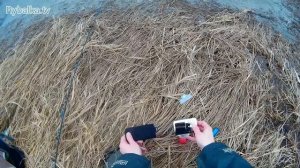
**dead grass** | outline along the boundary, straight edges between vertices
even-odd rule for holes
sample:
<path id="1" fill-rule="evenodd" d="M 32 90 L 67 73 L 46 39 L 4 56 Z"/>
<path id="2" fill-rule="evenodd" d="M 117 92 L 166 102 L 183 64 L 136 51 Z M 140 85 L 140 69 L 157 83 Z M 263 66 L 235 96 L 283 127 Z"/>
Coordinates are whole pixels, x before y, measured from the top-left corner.
<path id="1" fill-rule="evenodd" d="M 236 13 L 222 12 L 208 17 L 198 9 L 181 4 L 176 6 L 176 11 L 172 5 L 147 13 L 139 8 L 132 10 L 113 10 L 105 12 L 98 16 L 92 15 L 75 19 L 70 16 L 55 20 L 44 30 L 18 46 L 11 52 L 12 56 L 4 60 L 0 65 L 0 96 L 1 128 L 7 127 L 8 122 L 12 130 L 12 135 L 17 139 L 17 143 L 27 154 L 27 166 L 32 167 L 49 167 L 55 148 L 55 137 L 59 122 L 59 115 L 58 111 L 64 96 L 64 91 L 74 63 L 79 56 L 85 40 L 87 30 L 93 31 L 93 36 L 86 45 L 86 49 L 78 75 L 74 82 L 59 153 L 59 167 L 102 167 L 105 153 L 118 146 L 119 139 L 126 127 L 153 122 L 158 128 L 158 138 L 147 143 L 149 151 L 147 155 L 152 161 L 152 167 L 195 167 L 195 156 L 199 152 L 194 144 L 179 146 L 172 131 L 172 122 L 176 119 L 195 117 L 207 121 L 213 126 L 220 127 L 222 131 L 217 140 L 225 143 L 240 153 L 256 167 L 297 166 L 297 141 L 291 132 L 283 133 L 280 128 L 286 123 L 295 124 L 299 113 L 299 93 L 296 64 L 299 59 L 290 50 L 289 45 L 270 30 L 256 24 L 247 24 L 250 17 L 245 13 Z M 179 105 L 178 100 L 183 93 L 192 93 L 194 97 L 187 105 Z M 282 104 L 292 107 L 287 110 L 282 109 Z M 288 145 L 281 145 L 284 139 L 288 140 Z"/>

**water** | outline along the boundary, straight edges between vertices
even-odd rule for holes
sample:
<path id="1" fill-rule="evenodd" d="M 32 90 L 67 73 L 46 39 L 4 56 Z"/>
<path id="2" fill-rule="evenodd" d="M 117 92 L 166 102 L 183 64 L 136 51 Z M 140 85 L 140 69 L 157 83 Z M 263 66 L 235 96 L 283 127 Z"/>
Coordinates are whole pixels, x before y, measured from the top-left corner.
<path id="1" fill-rule="evenodd" d="M 8 38 L 14 34 L 20 32 L 33 23 L 41 20 L 47 17 L 56 17 L 64 14 L 76 12 L 84 10 L 88 10 L 100 8 L 108 0 L 70 0 L 66 1 L 60 0 L 43 0 L 39 1 L 35 0 L 2 0 L 0 3 L 0 39 Z M 292 8 L 287 8 L 285 1 L 279 0 L 214 0 L 218 3 L 223 7 L 232 8 L 238 10 L 250 10 L 254 12 L 257 20 L 273 27 L 277 31 L 281 33 L 285 37 L 293 43 L 295 41 L 298 34 L 294 35 L 300 31 L 291 31 L 291 28 L 295 22 L 299 22 L 300 18 L 295 14 L 300 11 L 292 11 Z M 35 8 L 40 8 L 45 7 L 50 9 L 50 13 L 41 15 L 26 15 L 16 14 L 14 17 L 10 14 L 6 14 L 6 10 L 7 6 L 16 7 L 18 6 L 21 7 L 31 6 Z M 116 0 L 116 3 L 121 6 L 128 6 L 134 4 L 140 4 L 146 2 L 150 2 L 153 0 Z M 195 4 L 203 2 L 209 3 L 214 1 L 211 0 L 187 0 L 190 4 Z"/>
<path id="2" fill-rule="evenodd" d="M 289 27 L 290 27 L 294 20 L 296 20 L 292 11 L 288 9 L 282 0 L 217 0 L 220 4 L 233 8 L 241 10 L 250 10 L 254 11 L 255 14 L 256 12 L 256 17 L 259 21 L 264 22 L 270 25 L 277 31 L 281 33 L 287 38 L 292 41 L 293 41 L 297 40 L 293 34 L 289 31 Z"/>

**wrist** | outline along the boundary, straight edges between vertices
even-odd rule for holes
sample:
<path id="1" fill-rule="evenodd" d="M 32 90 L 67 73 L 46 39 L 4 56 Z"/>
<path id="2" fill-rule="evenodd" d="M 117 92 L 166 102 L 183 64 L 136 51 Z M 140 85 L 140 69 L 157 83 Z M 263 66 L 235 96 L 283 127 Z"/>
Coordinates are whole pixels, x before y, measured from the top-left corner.
<path id="1" fill-rule="evenodd" d="M 139 151 L 133 151 L 129 153 L 131 153 L 142 156 L 142 151 L 141 150 Z"/>
<path id="2" fill-rule="evenodd" d="M 199 145 L 197 146 L 199 146 L 201 150 L 207 146 L 215 142 L 214 140 L 212 141 L 208 141 L 210 142 L 203 143 Z"/>
<path id="3" fill-rule="evenodd" d="M 128 151 L 130 152 L 120 152 L 123 154 L 133 154 L 140 155 L 141 157 L 142 153 L 143 152 L 132 151 Z"/>

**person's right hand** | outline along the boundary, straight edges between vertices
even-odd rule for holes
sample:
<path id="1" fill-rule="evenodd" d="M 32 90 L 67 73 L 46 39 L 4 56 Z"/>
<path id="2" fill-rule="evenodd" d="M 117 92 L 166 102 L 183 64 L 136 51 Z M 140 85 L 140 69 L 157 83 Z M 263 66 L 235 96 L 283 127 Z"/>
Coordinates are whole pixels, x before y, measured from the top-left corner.
<path id="1" fill-rule="evenodd" d="M 208 125 L 205 121 L 198 121 L 197 124 L 197 126 L 195 126 L 192 128 L 194 133 L 194 136 L 190 136 L 186 139 L 188 139 L 194 142 L 197 142 L 197 144 L 200 148 L 201 150 L 206 146 L 210 144 L 215 142 L 213 135 L 212 128 L 212 127 Z"/>

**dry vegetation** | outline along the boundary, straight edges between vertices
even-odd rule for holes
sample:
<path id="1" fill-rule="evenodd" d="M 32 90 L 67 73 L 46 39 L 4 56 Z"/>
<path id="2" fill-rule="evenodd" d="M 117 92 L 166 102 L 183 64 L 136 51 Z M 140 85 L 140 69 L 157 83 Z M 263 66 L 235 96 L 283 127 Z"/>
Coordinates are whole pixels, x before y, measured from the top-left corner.
<path id="1" fill-rule="evenodd" d="M 176 119 L 195 117 L 206 121 L 222 130 L 217 140 L 225 143 L 236 150 L 256 167 L 299 167 L 297 151 L 299 140 L 296 135 L 298 126 L 297 119 L 299 115 L 299 72 L 297 53 L 292 53 L 289 44 L 268 29 L 254 23 L 248 23 L 251 18 L 247 13 L 220 12 L 207 14 L 208 9 L 189 7 L 187 4 L 175 4 L 154 9 L 137 8 L 126 10 L 108 10 L 99 15 L 69 15 L 43 25 L 43 29 L 7 53 L 9 57 L 0 64 L 0 95 L 1 129 L 10 126 L 12 135 L 17 139 L 17 145 L 27 153 L 27 167 L 49 167 L 55 148 L 55 137 L 60 121 L 59 109 L 63 101 L 66 86 L 71 75 L 73 66 L 79 57 L 89 31 L 92 35 L 85 47 L 79 70 L 74 80 L 59 152 L 58 167 L 103 167 L 105 154 L 118 146 L 119 139 L 126 127 L 148 123 L 157 124 L 159 138 L 147 142 L 148 152 L 147 157 L 151 159 L 153 167 L 195 167 L 195 156 L 199 152 L 194 144 L 178 145 L 177 140 L 172 131 L 172 122 Z M 187 105 L 179 105 L 178 98 L 185 93 L 192 93 L 193 98 Z"/>

